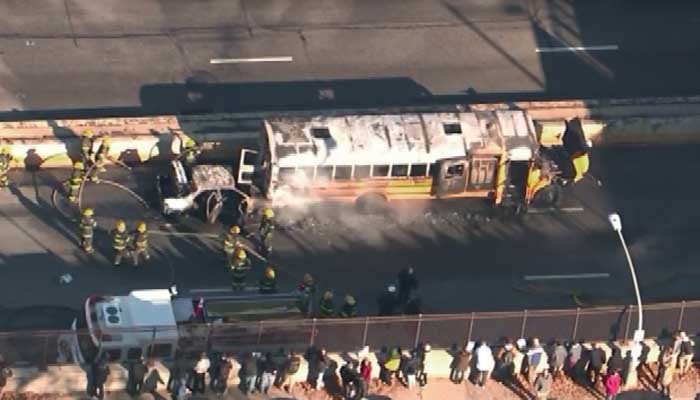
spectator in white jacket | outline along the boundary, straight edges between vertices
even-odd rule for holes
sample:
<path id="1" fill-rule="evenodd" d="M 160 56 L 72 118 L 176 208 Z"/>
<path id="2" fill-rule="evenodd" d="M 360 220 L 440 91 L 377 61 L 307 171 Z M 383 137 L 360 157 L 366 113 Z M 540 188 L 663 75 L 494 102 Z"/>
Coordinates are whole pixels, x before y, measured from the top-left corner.
<path id="1" fill-rule="evenodd" d="M 494 357 L 491 348 L 485 343 L 487 342 L 481 341 L 476 351 L 476 367 L 478 374 L 478 385 L 483 388 L 489 378 L 491 371 L 494 369 L 495 363 Z"/>
<path id="2" fill-rule="evenodd" d="M 526 354 L 527 364 L 527 372 L 528 382 L 533 385 L 536 378 L 543 370 L 549 368 L 548 361 L 548 357 L 541 345 L 538 338 L 534 337 L 531 341 L 531 345 Z"/>

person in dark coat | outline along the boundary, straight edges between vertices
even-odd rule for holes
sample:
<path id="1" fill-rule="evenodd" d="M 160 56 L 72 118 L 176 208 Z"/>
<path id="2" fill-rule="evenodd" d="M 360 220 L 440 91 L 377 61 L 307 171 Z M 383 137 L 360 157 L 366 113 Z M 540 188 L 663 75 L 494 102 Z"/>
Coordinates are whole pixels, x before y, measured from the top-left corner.
<path id="1" fill-rule="evenodd" d="M 137 360 L 130 364 L 128 372 L 127 392 L 133 396 L 135 396 L 142 392 L 142 388 L 147 371 L 147 368 L 144 362 L 144 358 L 140 356 Z"/>
<path id="2" fill-rule="evenodd" d="M 415 270 L 413 267 L 407 267 L 400 271 L 398 275 L 398 298 L 400 305 L 405 305 L 409 299 L 409 295 L 414 291 L 418 289 L 418 282 Z"/>
<path id="3" fill-rule="evenodd" d="M 155 399 L 159 399 L 162 397 L 157 393 L 158 384 L 165 384 L 165 382 L 162 378 L 159 371 L 155 366 L 155 364 L 150 360 L 147 365 L 148 371 L 145 379 L 143 383 L 142 392 L 151 394 Z"/>
<path id="4" fill-rule="evenodd" d="M 7 380 L 13 376 L 13 372 L 12 371 L 8 366 L 3 356 L 0 353 L 0 394 L 7 383 Z"/>
<path id="5" fill-rule="evenodd" d="M 98 361 L 92 364 L 93 390 L 92 394 L 99 399 L 104 399 L 104 385 L 106 382 L 110 373 L 109 366 L 108 366 L 105 358 L 103 357 Z"/>
<path id="6" fill-rule="evenodd" d="M 622 371 L 624 366 L 623 360 L 620 348 L 617 347 L 613 348 L 611 356 L 607 363 L 608 368 L 606 369 L 609 371 Z"/>
<path id="7" fill-rule="evenodd" d="M 246 354 L 242 363 L 241 370 L 241 390 L 247 395 L 252 394 L 255 389 L 255 385 L 258 374 L 258 359 L 251 353 Z"/>
<path id="8" fill-rule="evenodd" d="M 188 361 L 185 358 L 182 352 L 177 351 L 175 355 L 175 359 L 170 371 L 167 387 L 168 391 L 174 393 L 176 388 L 179 384 L 181 379 L 185 379 L 185 382 L 188 382 L 188 380 L 191 376 L 192 367 Z"/>
<path id="9" fill-rule="evenodd" d="M 396 314 L 399 310 L 399 300 L 397 292 L 397 289 L 395 285 L 389 285 L 386 290 L 381 293 L 377 298 L 378 312 L 378 316 L 391 316 Z"/>
<path id="10" fill-rule="evenodd" d="M 465 348 L 460 349 L 458 353 L 454 355 L 451 366 L 450 380 L 455 383 L 460 384 L 463 382 L 465 375 L 469 374 L 468 372 L 471 359 L 471 354 L 466 350 L 466 346 Z"/>
<path id="11" fill-rule="evenodd" d="M 602 369 L 606 362 L 606 356 L 600 344 L 596 343 L 590 353 L 589 359 L 588 372 L 590 382 L 592 386 L 596 385 L 598 381 L 602 379 Z"/>
<path id="12" fill-rule="evenodd" d="M 325 349 L 318 349 L 314 346 L 312 346 L 306 351 L 305 358 L 308 363 L 307 383 L 314 389 L 318 389 L 319 379 L 327 367 L 327 361 Z"/>
<path id="13" fill-rule="evenodd" d="M 213 388 L 215 393 L 224 394 L 227 389 L 227 385 L 231 370 L 233 369 L 233 364 L 231 358 L 228 354 L 224 354 L 221 359 L 219 365 L 216 383 Z"/>

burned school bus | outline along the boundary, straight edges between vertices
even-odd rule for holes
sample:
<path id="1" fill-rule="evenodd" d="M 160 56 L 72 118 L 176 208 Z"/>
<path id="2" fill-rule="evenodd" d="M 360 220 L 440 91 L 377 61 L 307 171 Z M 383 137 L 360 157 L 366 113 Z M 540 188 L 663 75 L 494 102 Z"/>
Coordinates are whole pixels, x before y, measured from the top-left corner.
<path id="1" fill-rule="evenodd" d="M 581 180 L 588 169 L 588 149 L 579 120 L 568 122 L 562 145 L 546 147 L 540 145 L 532 121 L 524 110 L 508 110 L 489 112 L 426 113 L 270 118 L 264 120 L 258 149 L 242 149 L 238 174 L 238 185 L 249 185 L 268 205 L 281 206 L 328 200 L 356 202 L 360 205 L 382 201 L 421 199 L 476 198 L 485 199 L 495 205 L 526 206 L 534 201 L 549 205 L 557 204 L 562 186 Z"/>

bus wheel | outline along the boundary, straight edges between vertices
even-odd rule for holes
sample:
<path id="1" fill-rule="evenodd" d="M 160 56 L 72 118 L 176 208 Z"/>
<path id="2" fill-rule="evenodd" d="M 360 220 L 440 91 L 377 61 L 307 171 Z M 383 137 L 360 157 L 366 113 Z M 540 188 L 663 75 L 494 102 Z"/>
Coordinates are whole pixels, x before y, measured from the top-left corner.
<path id="1" fill-rule="evenodd" d="M 540 207 L 556 207 L 559 205 L 561 198 L 561 186 L 554 184 L 552 184 L 543 188 L 536 193 L 533 199 L 534 204 Z"/>
<path id="2" fill-rule="evenodd" d="M 386 211 L 388 207 L 387 204 L 388 203 L 386 197 L 380 194 L 376 193 L 368 193 L 363 195 L 356 199 L 355 203 L 357 210 L 363 213 L 372 214 L 380 213 Z"/>

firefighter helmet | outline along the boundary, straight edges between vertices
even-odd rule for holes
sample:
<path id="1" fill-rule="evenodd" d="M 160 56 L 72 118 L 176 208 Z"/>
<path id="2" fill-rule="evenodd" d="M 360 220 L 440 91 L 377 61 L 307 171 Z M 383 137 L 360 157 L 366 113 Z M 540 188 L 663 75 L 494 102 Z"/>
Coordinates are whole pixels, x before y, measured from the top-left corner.
<path id="1" fill-rule="evenodd" d="M 124 220 L 120 219 L 118 219 L 115 223 L 115 229 L 119 232 L 124 232 L 126 229 L 126 224 Z"/>
<path id="2" fill-rule="evenodd" d="M 355 298 L 351 295 L 346 295 L 344 300 L 346 305 L 353 306 L 357 303 L 356 302 Z"/>
<path id="3" fill-rule="evenodd" d="M 240 229 L 238 225 L 232 225 L 229 230 L 230 233 L 233 234 L 240 234 Z"/>
<path id="4" fill-rule="evenodd" d="M 82 215 L 88 217 L 92 216 L 94 215 L 94 211 L 92 208 L 88 207 L 88 208 L 83 209 Z"/>
<path id="5" fill-rule="evenodd" d="M 270 219 L 274 217 L 274 213 L 272 209 L 270 208 L 264 208 L 262 212 L 263 217 L 269 219 Z"/>
<path id="6" fill-rule="evenodd" d="M 195 146 L 195 142 L 194 140 L 190 138 L 186 138 L 184 142 L 185 147 L 190 148 Z"/>
<path id="7" fill-rule="evenodd" d="M 332 300 L 333 298 L 333 293 L 330 291 L 325 291 L 323 295 L 323 300 Z"/>
<path id="8" fill-rule="evenodd" d="M 397 289 L 395 285 L 392 284 L 387 287 L 387 291 L 390 293 L 395 293 Z"/>
<path id="9" fill-rule="evenodd" d="M 273 267 L 271 266 L 267 266 L 264 272 L 265 277 L 269 279 L 275 279 L 275 271 Z"/>
<path id="10" fill-rule="evenodd" d="M 147 232 L 146 231 L 147 227 L 145 222 L 143 221 L 139 221 L 136 225 L 136 230 L 141 233 Z"/>
<path id="11" fill-rule="evenodd" d="M 235 257 L 240 260 L 245 260 L 247 257 L 245 250 L 241 248 L 238 248 L 235 253 Z"/>
<path id="12" fill-rule="evenodd" d="M 106 146 L 109 146 L 111 143 L 111 138 L 108 136 L 104 136 L 102 139 L 102 144 Z"/>
<path id="13" fill-rule="evenodd" d="M 84 169 L 84 165 L 82 161 L 76 161 L 75 163 L 74 161 L 73 168 L 76 169 L 80 169 L 80 170 Z"/>
<path id="14" fill-rule="evenodd" d="M 82 132 L 82 136 L 84 137 L 88 137 L 88 138 L 93 136 L 93 134 L 92 130 L 88 129 L 84 129 Z"/>
<path id="15" fill-rule="evenodd" d="M 4 155 L 10 154 L 10 150 L 8 146 L 4 145 L 1 147 L 0 148 L 0 154 L 6 154 Z"/>

